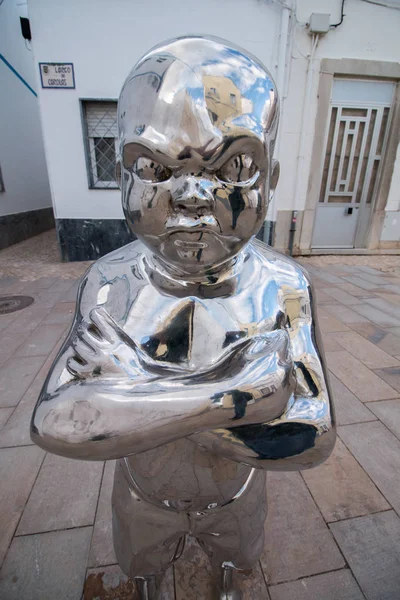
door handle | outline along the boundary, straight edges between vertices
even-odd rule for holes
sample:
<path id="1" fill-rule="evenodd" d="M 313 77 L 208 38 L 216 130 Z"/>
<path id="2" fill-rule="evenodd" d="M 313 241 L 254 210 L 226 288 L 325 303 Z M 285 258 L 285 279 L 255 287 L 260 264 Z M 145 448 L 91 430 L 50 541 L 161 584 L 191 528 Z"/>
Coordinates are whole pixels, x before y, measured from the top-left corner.
<path id="1" fill-rule="evenodd" d="M 345 210 L 345 214 L 350 215 L 354 214 L 353 213 L 353 207 L 349 207 Z"/>

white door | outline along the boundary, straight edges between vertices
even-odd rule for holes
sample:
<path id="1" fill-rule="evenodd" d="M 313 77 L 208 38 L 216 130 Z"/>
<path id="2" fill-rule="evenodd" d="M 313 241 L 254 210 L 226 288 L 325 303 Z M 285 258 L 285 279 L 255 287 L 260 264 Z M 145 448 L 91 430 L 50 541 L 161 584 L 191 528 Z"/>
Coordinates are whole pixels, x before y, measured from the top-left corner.
<path id="1" fill-rule="evenodd" d="M 319 200 L 316 213 L 312 243 L 312 248 L 349 248 L 365 246 L 369 222 L 380 175 L 381 159 L 384 154 L 389 130 L 390 112 L 394 89 L 394 83 L 368 80 L 335 79 L 333 85 L 330 114 L 326 135 L 325 156 Z"/>

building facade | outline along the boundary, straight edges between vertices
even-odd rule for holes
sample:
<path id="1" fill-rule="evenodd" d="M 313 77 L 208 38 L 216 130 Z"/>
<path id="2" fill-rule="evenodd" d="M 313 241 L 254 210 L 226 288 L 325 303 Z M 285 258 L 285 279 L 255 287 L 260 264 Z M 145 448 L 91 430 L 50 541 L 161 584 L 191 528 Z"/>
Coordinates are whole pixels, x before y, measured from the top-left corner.
<path id="1" fill-rule="evenodd" d="M 30 41 L 22 36 L 20 17 L 27 18 L 27 6 L 14 0 L 8 0 L 0 4 L 0 174 L 0 249 L 50 228 L 54 227 L 52 203 L 41 129 L 38 101 L 36 88 L 35 69 Z"/>
<path id="2" fill-rule="evenodd" d="M 163 40 L 191 33 L 202 33 L 222 37 L 241 46 L 255 55 L 269 68 L 276 80 L 281 97 L 281 122 L 276 154 L 281 164 L 281 178 L 261 236 L 279 249 L 297 254 L 329 252 L 395 252 L 400 249 L 400 136 L 399 90 L 400 72 L 400 1 L 332 0 L 206 0 L 168 1 L 86 0 L 28 0 L 36 78 L 46 155 L 59 241 L 64 261 L 95 258 L 132 239 L 124 220 L 114 173 L 116 145 L 116 102 L 121 86 L 132 66 L 147 49 Z M 51 86 L 44 70 L 58 69 L 67 84 Z M 235 91 L 230 90 L 226 103 L 228 111 Z M 74 71 L 63 76 L 62 71 L 69 68 Z"/>

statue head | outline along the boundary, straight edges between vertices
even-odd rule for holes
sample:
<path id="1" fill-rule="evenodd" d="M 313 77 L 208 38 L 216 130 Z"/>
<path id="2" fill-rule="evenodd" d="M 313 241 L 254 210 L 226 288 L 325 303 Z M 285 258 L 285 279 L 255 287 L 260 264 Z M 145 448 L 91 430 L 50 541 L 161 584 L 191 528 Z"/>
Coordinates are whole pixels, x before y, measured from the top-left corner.
<path id="1" fill-rule="evenodd" d="M 182 273 L 196 274 L 222 264 L 237 255 L 241 249 L 260 229 L 266 216 L 269 198 L 278 178 L 278 164 L 272 158 L 278 123 L 278 101 L 276 87 L 268 71 L 258 60 L 242 50 L 219 38 L 192 36 L 166 42 L 150 50 L 133 68 L 123 86 L 118 103 L 119 157 L 117 168 L 125 216 L 132 231 L 162 261 Z"/>

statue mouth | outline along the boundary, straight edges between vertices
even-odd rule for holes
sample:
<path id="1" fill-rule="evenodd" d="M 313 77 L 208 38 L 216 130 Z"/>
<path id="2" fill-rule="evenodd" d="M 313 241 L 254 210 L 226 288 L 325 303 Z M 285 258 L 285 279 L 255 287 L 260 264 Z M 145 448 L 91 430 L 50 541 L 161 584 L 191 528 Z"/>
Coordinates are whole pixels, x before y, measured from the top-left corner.
<path id="1" fill-rule="evenodd" d="M 186 250 L 192 250 L 196 251 L 201 250 L 206 248 L 210 245 L 207 240 L 207 231 L 196 229 L 198 230 L 179 229 L 181 230 L 175 231 L 171 234 L 170 239 L 173 243 L 178 249 Z"/>
<path id="2" fill-rule="evenodd" d="M 189 240 L 176 239 L 173 244 L 179 247 L 190 249 L 203 249 L 209 246 L 208 245 L 208 244 L 202 241 L 195 241 Z"/>

